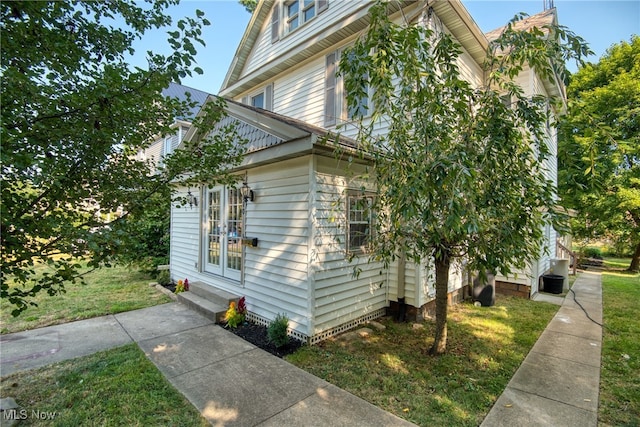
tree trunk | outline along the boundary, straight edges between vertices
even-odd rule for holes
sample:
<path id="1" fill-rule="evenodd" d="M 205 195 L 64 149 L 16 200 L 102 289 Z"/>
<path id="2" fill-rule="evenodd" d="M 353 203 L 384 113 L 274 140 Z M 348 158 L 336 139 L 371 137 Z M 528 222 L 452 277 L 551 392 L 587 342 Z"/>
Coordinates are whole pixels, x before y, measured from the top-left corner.
<path id="1" fill-rule="evenodd" d="M 436 257 L 435 263 L 436 277 L 436 322 L 435 339 L 433 345 L 429 351 L 430 354 L 435 355 L 442 354 L 446 351 L 447 333 L 448 287 L 450 260 L 448 251 Z"/>
<path id="2" fill-rule="evenodd" d="M 640 269 L 640 243 L 639 241 L 635 249 L 629 269 L 629 271 L 634 272 L 638 272 Z"/>

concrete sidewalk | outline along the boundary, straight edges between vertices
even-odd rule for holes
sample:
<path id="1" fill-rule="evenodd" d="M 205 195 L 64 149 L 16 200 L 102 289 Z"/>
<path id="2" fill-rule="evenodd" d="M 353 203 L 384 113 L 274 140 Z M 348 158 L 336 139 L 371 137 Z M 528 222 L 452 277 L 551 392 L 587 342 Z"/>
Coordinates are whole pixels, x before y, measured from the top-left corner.
<path id="1" fill-rule="evenodd" d="M 481 425 L 483 427 L 510 426 L 573 426 L 578 427 L 597 426 L 602 335 L 602 296 L 601 277 L 599 273 L 584 272 L 577 279 L 562 305 L 521 365 Z M 577 304 L 576 299 L 585 310 Z"/>
<path id="2" fill-rule="evenodd" d="M 0 336 L 0 375 L 5 376 L 14 372 L 35 368 L 134 342 L 140 347 L 173 385 L 184 394 L 213 426 L 408 426 L 413 425 L 254 346 L 178 303 L 170 303 L 134 311 Z"/>

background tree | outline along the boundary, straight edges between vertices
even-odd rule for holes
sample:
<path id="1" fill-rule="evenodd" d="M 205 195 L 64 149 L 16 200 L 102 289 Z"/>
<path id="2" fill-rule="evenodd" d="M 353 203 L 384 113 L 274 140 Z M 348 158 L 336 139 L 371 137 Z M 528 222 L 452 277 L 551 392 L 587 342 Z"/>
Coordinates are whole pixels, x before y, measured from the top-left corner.
<path id="1" fill-rule="evenodd" d="M 445 352 L 447 336 L 447 296 L 450 265 L 453 258 L 466 257 L 471 270 L 508 272 L 512 268 L 522 267 L 539 254 L 544 225 L 554 220 L 555 188 L 543 175 L 544 160 L 549 154 L 545 141 L 547 99 L 540 96 L 527 97 L 513 79 L 527 63 L 545 78 L 553 78 L 563 59 L 587 51 L 583 41 L 561 27 L 517 32 L 510 23 L 491 47 L 487 63 L 488 78 L 484 86 L 475 89 L 462 76 L 457 64 L 462 48 L 444 32 L 435 33 L 422 25 L 396 25 L 389 20 L 385 2 L 377 2 L 370 10 L 370 29 L 349 49 L 345 49 L 339 68 L 344 77 L 349 110 L 355 113 L 359 127 L 357 142 L 374 157 L 371 173 L 379 189 L 375 203 L 378 219 L 372 257 L 389 262 L 402 253 L 415 262 L 432 259 L 435 263 L 436 300 L 436 329 L 431 354 Z M 360 102 L 370 94 L 369 118 L 364 119 Z M 389 133 L 379 134 L 374 131 L 384 121 Z M 500 97 L 507 94 L 513 99 L 510 109 Z M 575 54 L 568 46 L 577 46 Z"/>
<path id="2" fill-rule="evenodd" d="M 247 11 L 247 12 L 252 13 L 254 13 L 253 12 L 257 6 L 258 0 L 239 0 L 239 3 L 243 6 L 244 6 Z"/>
<path id="3" fill-rule="evenodd" d="M 578 216 L 573 221 L 574 234 L 580 237 L 613 239 L 617 247 L 633 254 L 629 270 L 637 272 L 640 268 L 640 37 L 634 35 L 630 42 L 622 42 L 611 47 L 596 64 L 587 64 L 572 76 L 567 91 L 569 102 L 568 114 L 562 119 L 559 148 L 559 191 L 564 203 L 578 211 Z"/>
<path id="4" fill-rule="evenodd" d="M 144 35 L 147 30 L 169 26 L 173 22 L 165 10 L 178 0 L 160 0 L 144 4 L 131 0 L 115 0 L 107 2 L 86 1 L 52 2 L 13 1 L 0 3 L 2 98 L 1 153 L 1 295 L 15 306 L 15 316 L 28 307 L 31 297 L 44 290 L 53 295 L 64 290 L 64 283 L 81 279 L 80 261 L 87 260 L 92 267 L 108 264 L 127 242 L 126 218 L 143 215 L 157 192 L 166 188 L 187 170 L 194 171 L 190 176 L 210 179 L 238 158 L 233 144 L 234 132 L 219 136 L 210 144 L 195 142 L 179 153 L 158 173 L 153 173 L 153 164 L 136 159 L 137 152 L 147 146 L 154 136 L 172 133 L 169 126 L 191 106 L 189 102 L 163 98 L 160 91 L 174 81 L 202 70 L 195 66 L 196 44 L 204 45 L 201 28 L 210 24 L 199 10 L 196 17 L 178 20 L 176 30 L 168 32 L 168 42 L 174 51 L 166 56 L 148 52 L 149 69 L 131 68 L 126 61 L 134 40 Z M 221 117 L 222 100 L 217 100 L 214 117 Z M 45 273 L 36 273 L 35 264 L 46 264 Z M 212 126 L 213 120 L 195 126 Z M 120 211 L 120 216 L 108 215 Z"/>

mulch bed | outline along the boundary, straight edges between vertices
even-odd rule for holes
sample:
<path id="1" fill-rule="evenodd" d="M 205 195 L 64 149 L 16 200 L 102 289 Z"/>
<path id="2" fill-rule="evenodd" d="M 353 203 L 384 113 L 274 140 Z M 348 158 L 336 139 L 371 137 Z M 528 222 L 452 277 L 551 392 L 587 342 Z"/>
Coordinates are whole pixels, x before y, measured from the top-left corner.
<path id="1" fill-rule="evenodd" d="M 176 283 L 172 283 L 174 282 L 168 284 L 162 285 L 160 285 L 167 289 L 171 291 L 173 293 L 175 293 L 176 285 Z"/>
<path id="2" fill-rule="evenodd" d="M 267 327 L 265 326 L 249 322 L 246 322 L 236 328 L 226 328 L 231 332 L 258 347 L 280 358 L 293 353 L 301 347 L 303 343 L 293 338 L 290 338 L 289 343 L 277 349 L 273 344 L 269 342 L 267 332 Z"/>
<path id="3" fill-rule="evenodd" d="M 245 322 L 236 328 L 224 328 L 242 338 L 246 341 L 280 358 L 293 353 L 303 345 L 303 343 L 295 339 L 291 338 L 288 344 L 279 348 L 269 342 L 267 332 L 267 327 L 265 326 L 249 322 Z M 165 288 L 172 292 L 175 292 L 176 283 L 172 283 L 167 285 L 161 285 Z"/>

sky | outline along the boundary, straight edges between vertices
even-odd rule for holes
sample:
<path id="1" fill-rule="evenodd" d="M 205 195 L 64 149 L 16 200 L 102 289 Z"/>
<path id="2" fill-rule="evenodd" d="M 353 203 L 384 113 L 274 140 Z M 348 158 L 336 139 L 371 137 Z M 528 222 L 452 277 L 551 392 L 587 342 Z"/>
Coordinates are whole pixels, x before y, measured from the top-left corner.
<path id="1" fill-rule="evenodd" d="M 251 16 L 236 0 L 182 0 L 178 6 L 174 6 L 169 10 L 175 21 L 185 16 L 195 17 L 195 9 L 202 10 L 211 24 L 203 29 L 203 37 L 207 47 L 197 46 L 198 54 L 195 58 L 205 74 L 184 78 L 181 84 L 214 94 L 218 93 L 233 57 Z M 559 22 L 586 40 L 595 53 L 587 60 L 595 63 L 611 45 L 624 41 L 630 41 L 632 34 L 640 34 L 640 0 L 555 0 Z M 524 12 L 530 15 L 543 11 L 545 0 L 461 0 L 482 31 L 487 32 L 504 25 L 517 13 Z M 161 53 L 167 53 L 166 30 L 146 34 L 135 46 L 137 53 L 132 60 L 133 65 L 145 67 L 144 52 L 151 50 Z M 574 73 L 577 69 L 575 64 L 566 64 L 569 70 Z M 333 1 L 350 1 L 348 0 L 329 0 Z"/>

